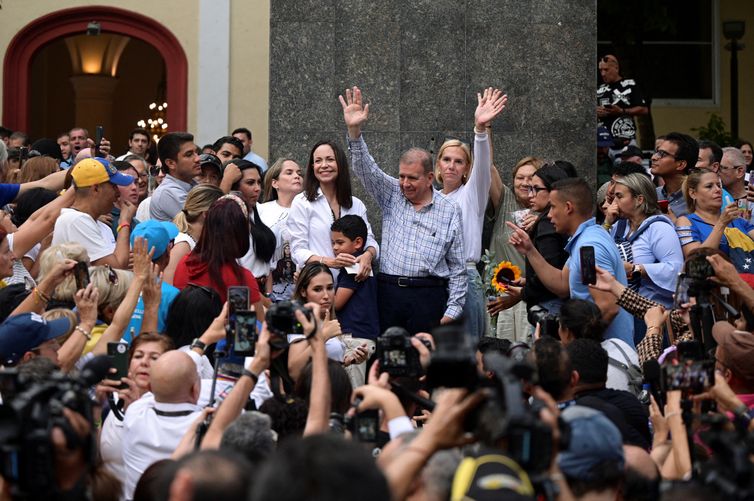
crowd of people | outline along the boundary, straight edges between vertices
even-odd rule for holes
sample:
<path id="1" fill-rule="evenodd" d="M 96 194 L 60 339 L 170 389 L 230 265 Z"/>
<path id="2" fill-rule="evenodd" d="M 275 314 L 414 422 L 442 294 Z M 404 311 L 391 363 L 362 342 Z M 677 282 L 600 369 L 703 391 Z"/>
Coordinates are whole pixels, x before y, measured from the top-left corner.
<path id="1" fill-rule="evenodd" d="M 478 93 L 472 144 L 448 138 L 436 153 L 413 147 L 400 154 L 397 179 L 368 152 L 370 106 L 357 86 L 340 95 L 346 139 L 317 141 L 302 164 L 289 157 L 268 164 L 252 150 L 251 132 L 243 127 L 203 147 L 187 132 L 169 132 L 156 141 L 143 129 L 133 129 L 123 155 L 105 137 L 95 143 L 84 127 L 30 143 L 25 133 L 0 130 L 0 260 L 0 393 L 2 397 L 2 497 L 10 499 L 392 499 L 752 499 L 754 492 L 749 434 L 754 428 L 754 275 L 754 186 L 746 180 L 752 145 L 723 147 L 673 131 L 658 138 L 647 170 L 636 144 L 619 134 L 635 131 L 632 117 L 647 112 L 637 86 L 620 78 L 615 55 L 599 60 L 604 83 L 598 97 L 600 159 L 609 159 L 604 182 L 595 187 L 567 161 L 525 156 L 513 167 L 510 182 L 504 182 L 493 159 L 493 122 L 504 119 L 508 96 L 491 87 Z M 381 237 L 371 231 L 375 216 L 352 191 L 357 181 L 381 212 Z"/>

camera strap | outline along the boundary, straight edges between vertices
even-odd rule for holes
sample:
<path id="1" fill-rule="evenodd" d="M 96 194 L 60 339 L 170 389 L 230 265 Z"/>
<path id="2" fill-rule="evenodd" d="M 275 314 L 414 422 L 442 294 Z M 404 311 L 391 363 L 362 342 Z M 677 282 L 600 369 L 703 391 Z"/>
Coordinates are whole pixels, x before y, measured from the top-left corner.
<path id="1" fill-rule="evenodd" d="M 610 344 L 619 350 L 626 362 L 625 364 L 611 357 L 608 357 L 608 364 L 617 368 L 627 376 L 629 388 L 629 391 L 635 395 L 638 395 L 642 389 L 643 378 L 641 368 L 635 364 L 632 363 L 626 353 L 620 346 L 612 340 L 608 340 Z"/>

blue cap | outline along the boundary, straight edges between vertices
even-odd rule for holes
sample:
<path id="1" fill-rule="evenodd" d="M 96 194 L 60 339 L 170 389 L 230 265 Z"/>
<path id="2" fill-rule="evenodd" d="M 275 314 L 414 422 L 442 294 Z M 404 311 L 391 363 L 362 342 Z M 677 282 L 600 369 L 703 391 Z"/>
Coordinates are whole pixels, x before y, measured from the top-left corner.
<path id="1" fill-rule="evenodd" d="M 597 130 L 597 147 L 610 147 L 614 145 L 613 139 L 608 129 L 604 126 L 600 126 Z"/>
<path id="2" fill-rule="evenodd" d="M 178 228 L 172 222 L 151 220 L 147 220 L 138 224 L 131 233 L 130 238 L 130 242 L 132 249 L 136 238 L 140 237 L 147 240 L 148 251 L 154 248 L 154 253 L 151 259 L 155 260 L 162 256 L 166 251 L 171 241 L 175 239 L 179 232 Z"/>
<path id="3" fill-rule="evenodd" d="M 566 423 L 570 424 L 571 436 L 568 449 L 561 451 L 558 456 L 558 464 L 564 475 L 576 479 L 588 481 L 593 470 L 596 466 L 606 461 L 614 461 L 621 471 L 624 467 L 625 461 L 621 434 L 617 427 L 602 413 L 594 409 L 578 405 L 574 405 L 565 409 L 561 414 Z"/>
<path id="4" fill-rule="evenodd" d="M 68 316 L 53 320 L 46 320 L 36 313 L 24 313 L 7 318 L 0 326 L 0 362 L 7 365 L 16 364 L 26 352 L 38 347 L 45 342 L 63 335 L 70 331 L 74 326 Z"/>

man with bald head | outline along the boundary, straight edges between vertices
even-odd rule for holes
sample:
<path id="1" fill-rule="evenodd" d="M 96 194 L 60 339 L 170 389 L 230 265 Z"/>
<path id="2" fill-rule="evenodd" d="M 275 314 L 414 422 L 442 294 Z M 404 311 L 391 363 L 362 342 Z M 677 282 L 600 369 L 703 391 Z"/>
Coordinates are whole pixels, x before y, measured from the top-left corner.
<path id="1" fill-rule="evenodd" d="M 165 353 L 151 365 L 150 378 L 150 392 L 129 406 L 126 411 L 123 426 L 123 444 L 122 455 L 126 473 L 124 487 L 125 499 L 131 499 L 136 485 L 144 470 L 156 461 L 170 457 L 191 425 L 201 413 L 201 407 L 197 405 L 201 384 L 194 361 L 184 352 L 173 350 Z"/>
<path id="2" fill-rule="evenodd" d="M 597 96 L 598 104 L 597 109 L 598 125 L 607 127 L 612 137 L 629 139 L 635 145 L 636 127 L 633 116 L 648 115 L 649 107 L 634 79 L 625 79 L 621 76 L 619 62 L 616 56 L 608 54 L 599 59 L 598 67 L 603 83 L 597 90 Z"/>

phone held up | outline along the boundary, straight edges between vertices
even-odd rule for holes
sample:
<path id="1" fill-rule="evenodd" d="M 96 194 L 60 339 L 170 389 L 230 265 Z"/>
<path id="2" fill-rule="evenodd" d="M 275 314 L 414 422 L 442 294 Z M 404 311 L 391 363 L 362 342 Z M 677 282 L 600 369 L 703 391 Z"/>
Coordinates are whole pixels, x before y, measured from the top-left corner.
<path id="1" fill-rule="evenodd" d="M 596 284 L 596 264 L 594 248 L 593 246 L 582 246 L 579 251 L 580 255 L 581 277 L 581 281 L 583 285 L 592 285 Z"/>

